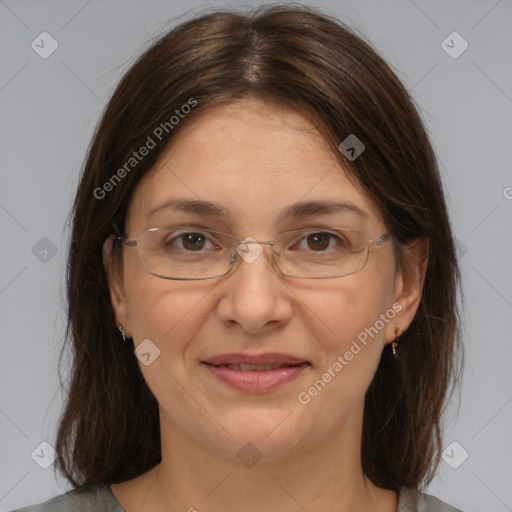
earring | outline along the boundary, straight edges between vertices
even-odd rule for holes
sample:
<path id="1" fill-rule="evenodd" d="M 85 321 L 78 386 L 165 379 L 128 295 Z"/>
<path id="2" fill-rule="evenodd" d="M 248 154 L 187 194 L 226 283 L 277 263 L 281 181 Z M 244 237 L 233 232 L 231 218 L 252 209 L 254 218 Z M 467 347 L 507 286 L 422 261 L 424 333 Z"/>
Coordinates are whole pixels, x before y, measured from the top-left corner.
<path id="1" fill-rule="evenodd" d="M 395 359 L 397 359 L 397 353 L 396 349 L 398 344 L 398 340 L 400 335 L 400 330 L 397 326 L 395 329 L 395 333 L 396 337 L 394 341 L 392 343 L 392 352 Z"/>
<path id="2" fill-rule="evenodd" d="M 130 340 L 128 339 L 127 339 L 124 331 L 121 324 L 120 326 L 119 324 L 118 328 L 120 332 L 122 337 L 122 342 L 124 343 L 128 343 L 126 342 Z"/>

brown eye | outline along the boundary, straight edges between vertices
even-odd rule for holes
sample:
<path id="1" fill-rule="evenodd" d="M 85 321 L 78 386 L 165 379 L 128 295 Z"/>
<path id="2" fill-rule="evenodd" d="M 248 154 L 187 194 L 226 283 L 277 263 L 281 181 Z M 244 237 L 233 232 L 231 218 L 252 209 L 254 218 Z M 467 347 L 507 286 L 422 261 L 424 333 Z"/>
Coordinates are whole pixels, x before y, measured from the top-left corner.
<path id="1" fill-rule="evenodd" d="M 199 252 L 204 248 L 206 243 L 209 241 L 207 236 L 203 233 L 199 232 L 182 232 L 181 234 L 170 236 L 161 242 L 163 249 L 168 252 Z"/>
<path id="2" fill-rule="evenodd" d="M 206 238 L 203 234 L 199 233 L 186 233 L 181 236 L 182 242 L 185 249 L 193 251 L 201 250 L 204 246 Z"/>
<path id="3" fill-rule="evenodd" d="M 330 239 L 332 235 L 328 233 L 313 233 L 308 236 L 307 239 L 308 246 L 315 251 L 320 250 L 325 250 L 329 245 Z"/>
<path id="4" fill-rule="evenodd" d="M 302 251 L 304 255 L 314 253 L 321 254 L 326 256 L 335 254 L 339 255 L 344 252 L 349 248 L 350 244 L 345 238 L 331 232 L 311 231 L 305 234 L 291 247 L 288 249 L 295 251 Z"/>

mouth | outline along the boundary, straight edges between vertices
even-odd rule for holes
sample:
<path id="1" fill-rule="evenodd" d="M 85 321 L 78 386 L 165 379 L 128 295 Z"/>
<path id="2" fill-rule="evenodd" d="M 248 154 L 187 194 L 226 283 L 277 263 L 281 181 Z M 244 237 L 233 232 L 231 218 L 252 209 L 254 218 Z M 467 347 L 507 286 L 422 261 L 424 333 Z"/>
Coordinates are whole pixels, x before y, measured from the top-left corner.
<path id="1" fill-rule="evenodd" d="M 307 368 L 312 366 L 310 362 L 284 354 L 262 354 L 258 355 L 236 354 L 225 354 L 200 362 L 217 380 L 230 387 L 241 391 L 257 393 L 273 390 L 295 379 Z"/>
<path id="2" fill-rule="evenodd" d="M 244 372 L 251 371 L 261 372 L 266 371 L 275 370 L 283 368 L 288 368 L 302 366 L 308 366 L 309 364 L 307 361 L 302 363 L 298 363 L 293 365 L 289 364 L 270 364 L 264 365 L 242 364 L 231 364 L 211 365 L 211 366 L 227 368 L 231 370 Z M 211 364 L 209 363 L 205 362 L 205 364 Z"/>
<path id="3" fill-rule="evenodd" d="M 272 368 L 264 368 L 263 371 L 270 369 L 275 369 L 284 366 L 294 366 L 298 364 L 311 363 L 305 359 L 287 354 L 270 352 L 258 354 L 236 353 L 222 354 L 207 358 L 201 362 L 216 366 L 238 366 L 251 367 L 253 366 L 257 368 L 270 366 Z M 241 371 L 253 370 L 255 368 L 249 368 Z"/>

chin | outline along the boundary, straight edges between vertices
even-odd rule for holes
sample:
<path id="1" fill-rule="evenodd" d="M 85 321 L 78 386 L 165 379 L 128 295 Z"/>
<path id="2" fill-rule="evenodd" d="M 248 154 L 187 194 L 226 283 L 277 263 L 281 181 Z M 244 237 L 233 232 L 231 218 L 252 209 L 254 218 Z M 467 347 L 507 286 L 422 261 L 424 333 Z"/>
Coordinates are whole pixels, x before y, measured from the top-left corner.
<path id="1" fill-rule="evenodd" d="M 228 431 L 216 429 L 214 438 L 212 438 L 213 431 L 208 432 L 210 442 L 218 446 L 218 448 L 229 453 L 248 452 L 260 452 L 264 455 L 279 458 L 289 453 L 295 446 L 301 442 L 302 437 L 295 424 L 297 418 L 287 410 L 276 410 L 271 413 L 258 410 L 235 413 L 230 418 L 218 419 L 219 423 Z"/>

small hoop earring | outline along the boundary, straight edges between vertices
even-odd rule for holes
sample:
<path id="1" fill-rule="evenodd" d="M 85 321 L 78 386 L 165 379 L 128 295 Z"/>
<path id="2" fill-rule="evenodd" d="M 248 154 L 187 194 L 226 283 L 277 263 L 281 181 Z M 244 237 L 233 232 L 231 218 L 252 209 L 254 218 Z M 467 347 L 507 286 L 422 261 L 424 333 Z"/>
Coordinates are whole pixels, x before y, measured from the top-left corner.
<path id="1" fill-rule="evenodd" d="M 396 337 L 394 341 L 393 339 L 392 346 L 392 352 L 395 359 L 397 359 L 397 352 L 398 340 L 400 336 L 400 330 L 397 326 L 395 329 L 395 333 Z"/>
<path id="2" fill-rule="evenodd" d="M 121 324 L 120 326 L 119 324 L 118 328 L 120 332 L 122 337 L 122 342 L 124 343 L 126 343 L 130 340 L 128 339 L 127 339 L 124 331 Z"/>

